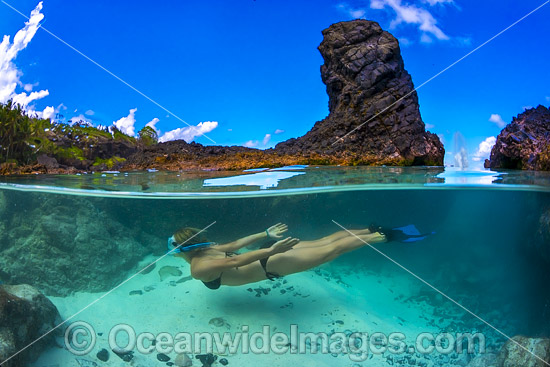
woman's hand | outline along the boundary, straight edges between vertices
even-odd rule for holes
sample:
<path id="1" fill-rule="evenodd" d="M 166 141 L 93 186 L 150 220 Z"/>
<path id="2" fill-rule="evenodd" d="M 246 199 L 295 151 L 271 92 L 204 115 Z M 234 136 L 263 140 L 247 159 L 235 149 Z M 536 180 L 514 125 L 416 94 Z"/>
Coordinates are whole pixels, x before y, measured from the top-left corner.
<path id="1" fill-rule="evenodd" d="M 278 241 L 271 246 L 270 248 L 272 252 L 272 254 L 282 253 L 292 249 L 292 247 L 299 243 L 300 239 L 294 238 L 288 237 L 288 238 Z"/>
<path id="2" fill-rule="evenodd" d="M 279 223 L 275 225 L 270 227 L 266 230 L 268 237 L 269 238 L 278 239 L 282 238 L 284 233 L 288 231 L 288 226 L 285 224 Z"/>

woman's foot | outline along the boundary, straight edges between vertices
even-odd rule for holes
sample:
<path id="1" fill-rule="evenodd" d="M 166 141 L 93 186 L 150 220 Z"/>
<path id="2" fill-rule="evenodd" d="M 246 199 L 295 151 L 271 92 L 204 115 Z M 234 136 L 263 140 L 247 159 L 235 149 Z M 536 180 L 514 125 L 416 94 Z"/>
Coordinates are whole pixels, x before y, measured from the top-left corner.
<path id="1" fill-rule="evenodd" d="M 387 241 L 386 237 L 384 234 L 377 232 L 373 233 L 371 233 L 360 235 L 358 235 L 359 238 L 364 241 L 368 244 L 380 243 L 385 242 Z"/>

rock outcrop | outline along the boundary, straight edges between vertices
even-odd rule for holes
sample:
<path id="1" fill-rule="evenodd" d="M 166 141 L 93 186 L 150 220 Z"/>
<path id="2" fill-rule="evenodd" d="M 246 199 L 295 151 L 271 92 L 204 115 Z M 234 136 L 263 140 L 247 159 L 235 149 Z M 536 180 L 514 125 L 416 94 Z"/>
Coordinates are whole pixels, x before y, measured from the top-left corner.
<path id="1" fill-rule="evenodd" d="M 523 336 L 516 336 L 506 342 L 500 351 L 498 356 L 497 363 L 497 367 L 546 367 L 550 362 L 550 339 L 538 338 L 531 338 Z"/>
<path id="2" fill-rule="evenodd" d="M 318 48 L 325 61 L 321 68 L 321 75 L 329 97 L 329 115 L 324 120 L 317 122 L 306 135 L 280 143 L 273 149 L 261 150 L 242 147 L 206 146 L 194 143 L 188 144 L 183 140 L 151 145 L 136 144 L 136 139 L 115 132 L 114 137 L 107 132 L 84 126 L 80 126 L 53 131 L 46 138 L 47 142 L 38 139 L 35 144 L 49 148 L 48 155 L 41 155 L 39 160 L 21 168 L 9 162 L 0 164 L 0 174 L 53 173 L 114 169 L 125 170 L 154 168 L 170 170 L 193 169 L 239 169 L 297 164 L 324 165 L 443 165 L 444 147 L 437 136 L 426 131 L 419 110 L 418 99 L 410 76 L 404 68 L 398 41 L 375 22 L 364 20 L 335 23 L 323 32 L 324 39 Z"/>
<path id="3" fill-rule="evenodd" d="M 540 104 L 537 108 L 530 109 L 514 118 L 512 122 L 505 127 L 498 136 L 496 142 L 491 151 L 490 160 L 485 162 L 485 168 L 495 169 L 550 170 L 550 110 Z"/>
<path id="4" fill-rule="evenodd" d="M 51 333 L 17 355 L 13 355 L 36 340 L 54 327 L 59 320 L 59 314 L 56 307 L 42 294 L 37 290 L 29 285 L 0 285 L 0 363 L 4 367 L 16 367 L 23 366 L 37 358 L 43 349 L 54 342 L 54 333 Z"/>
<path id="5" fill-rule="evenodd" d="M 329 116 L 316 124 L 305 136 L 280 143 L 274 148 L 281 153 L 306 155 L 312 152 L 330 156 L 351 156 L 359 164 L 443 165 L 444 149 L 438 137 L 434 134 L 425 131 L 425 126 L 420 115 L 417 95 L 414 89 L 411 77 L 405 69 L 398 42 L 390 33 L 382 30 L 378 23 L 364 20 L 335 23 L 323 32 L 324 38 L 319 48 L 325 63 L 321 68 L 321 75 L 329 96 Z"/>
<path id="6" fill-rule="evenodd" d="M 10 284 L 30 284 L 37 287 L 47 295 L 64 296 L 76 291 L 100 292 L 108 290 L 127 278 L 129 271 L 153 249 L 157 248 L 158 239 L 145 236 L 126 226 L 113 216 L 115 211 L 106 212 L 103 208 L 104 203 L 101 199 L 91 200 L 84 198 L 49 195 L 45 197 L 38 194 L 21 195 L 15 192 L 4 196 L 4 203 L 8 209 L 0 218 L 0 228 L 11 228 L 0 234 L 0 280 Z"/>

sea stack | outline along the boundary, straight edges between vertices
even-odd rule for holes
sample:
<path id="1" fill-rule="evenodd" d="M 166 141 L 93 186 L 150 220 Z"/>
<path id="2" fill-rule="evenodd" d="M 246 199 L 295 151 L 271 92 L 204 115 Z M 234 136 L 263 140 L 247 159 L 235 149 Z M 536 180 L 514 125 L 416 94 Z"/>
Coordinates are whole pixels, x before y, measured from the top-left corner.
<path id="1" fill-rule="evenodd" d="M 388 32 L 382 30 L 378 23 L 364 20 L 335 23 L 323 31 L 324 38 L 319 47 L 324 63 L 321 67 L 321 75 L 329 97 L 329 114 L 324 120 L 317 122 L 309 132 L 300 138 L 288 140 L 277 145 L 275 150 L 289 154 L 318 154 L 327 156 L 348 157 L 357 164 L 428 165 L 443 165 L 444 148 L 437 135 L 426 131 L 419 110 L 418 98 L 413 85 L 411 77 L 405 69 L 397 39 Z"/>
<path id="2" fill-rule="evenodd" d="M 498 136 L 496 142 L 491 151 L 490 160 L 486 160 L 484 167 L 494 169 L 501 169 L 550 170 L 550 110 L 544 106 L 540 105 L 536 108 L 532 108 L 527 110 L 513 119 L 512 122 L 505 127 Z"/>

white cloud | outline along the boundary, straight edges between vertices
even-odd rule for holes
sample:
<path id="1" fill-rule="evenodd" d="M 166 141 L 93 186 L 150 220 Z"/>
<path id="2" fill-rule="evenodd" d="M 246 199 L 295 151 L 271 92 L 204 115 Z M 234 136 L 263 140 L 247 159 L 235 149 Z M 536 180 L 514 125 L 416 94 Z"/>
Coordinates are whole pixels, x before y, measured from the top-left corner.
<path id="1" fill-rule="evenodd" d="M 27 95 L 27 94 L 23 92 L 18 94 L 13 95 L 12 98 L 13 102 L 19 104 L 24 108 L 25 108 L 33 101 L 39 99 L 41 99 L 49 95 L 49 91 L 47 90 L 42 90 L 37 92 L 33 92 Z"/>
<path id="2" fill-rule="evenodd" d="M 49 94 L 48 90 L 44 90 L 28 94 L 32 89 L 33 84 L 25 84 L 21 83 L 20 78 L 23 74 L 13 62 L 17 56 L 19 52 L 26 48 L 38 30 L 39 24 L 45 16 L 41 14 L 42 6 L 41 1 L 32 12 L 29 19 L 23 28 L 17 32 L 13 39 L 13 43 L 10 42 L 10 36 L 4 35 L 2 42 L 0 44 L 0 102 L 4 103 L 10 99 L 19 104 L 25 109 L 32 101 L 43 98 Z M 18 85 L 23 87 L 24 91 L 17 93 L 16 90 Z"/>
<path id="3" fill-rule="evenodd" d="M 243 146 L 251 148 L 255 148 L 257 147 L 262 148 L 266 148 L 271 140 L 272 134 L 266 134 L 261 141 L 259 140 L 252 140 L 246 141 L 243 145 Z M 277 129 L 275 133 L 276 135 L 277 131 L 283 132 L 282 131 L 282 130 Z"/>
<path id="4" fill-rule="evenodd" d="M 284 130 L 280 129 L 276 129 L 274 132 L 274 134 L 280 134 L 285 132 Z"/>
<path id="5" fill-rule="evenodd" d="M 492 148 L 496 142 L 496 138 L 492 136 L 487 138 L 479 144 L 478 148 L 476 152 L 472 158 L 472 160 L 478 162 L 489 158 L 491 151 Z"/>
<path id="6" fill-rule="evenodd" d="M 546 101 L 550 102 L 550 96 L 547 96 L 545 97 Z"/>
<path id="7" fill-rule="evenodd" d="M 156 125 L 159 121 L 159 119 L 155 117 L 149 122 L 144 126 L 148 126 L 155 130 L 158 133 L 156 134 L 160 134 L 160 130 L 158 129 L 157 129 Z"/>
<path id="8" fill-rule="evenodd" d="M 501 129 L 506 126 L 506 123 L 499 114 L 491 114 L 489 121 L 494 123 Z"/>
<path id="9" fill-rule="evenodd" d="M 349 5 L 345 3 L 337 4 L 337 8 L 345 13 L 347 13 L 351 18 L 355 19 L 364 18 L 366 11 L 363 9 L 359 9 L 361 8 L 356 9 L 349 7 Z"/>
<path id="10" fill-rule="evenodd" d="M 432 6 L 439 4 L 449 3 L 453 3 L 453 0 L 423 0 L 424 3 L 427 3 Z"/>
<path id="11" fill-rule="evenodd" d="M 432 42 L 431 35 L 439 40 L 447 40 L 451 39 L 437 26 L 437 21 L 428 10 L 409 4 L 403 4 L 401 0 L 371 0 L 370 5 L 371 9 L 375 9 L 379 10 L 383 9 L 387 6 L 395 11 L 397 17 L 390 23 L 390 28 L 394 28 L 403 23 L 418 25 L 418 29 L 422 31 L 421 42 L 427 43 Z M 434 0 L 428 1 L 431 5 L 450 1 Z"/>
<path id="12" fill-rule="evenodd" d="M 425 33 L 424 32 L 421 36 L 420 42 L 428 44 L 433 42 L 432 38 L 428 35 Z"/>
<path id="13" fill-rule="evenodd" d="M 87 110 L 85 113 L 85 115 L 93 116 L 95 113 L 94 111 L 90 109 L 91 110 Z"/>
<path id="14" fill-rule="evenodd" d="M 203 135 L 213 130 L 218 126 L 218 122 L 214 121 L 205 121 L 207 122 L 202 122 L 195 126 L 191 126 L 182 128 L 178 128 L 174 130 L 169 131 L 165 133 L 159 138 L 159 142 L 163 142 L 175 140 L 184 140 L 187 142 L 191 142 L 195 138 Z"/>
<path id="15" fill-rule="evenodd" d="M 227 130 L 228 132 L 232 132 L 234 130 L 232 128 L 228 128 Z"/>
<path id="16" fill-rule="evenodd" d="M 401 37 L 397 40 L 399 40 L 399 44 L 403 46 L 408 46 L 412 44 L 412 43 L 409 39 L 404 37 Z"/>
<path id="17" fill-rule="evenodd" d="M 435 125 L 427 123 L 425 125 L 426 130 L 427 129 L 431 129 L 435 128 Z"/>
<path id="18" fill-rule="evenodd" d="M 115 122 L 113 122 L 113 125 L 121 131 L 121 132 L 130 136 L 135 136 L 135 113 L 137 110 L 137 108 L 133 108 L 135 109 L 130 109 L 129 114 L 129 115 L 120 119 Z"/>
<path id="19" fill-rule="evenodd" d="M 54 107 L 52 106 L 48 106 L 43 110 L 41 114 L 41 118 L 45 119 L 49 119 L 52 120 L 55 116 L 56 112 Z"/>
<path id="20" fill-rule="evenodd" d="M 93 126 L 93 125 L 92 121 L 82 114 L 78 114 L 80 115 L 74 116 L 68 121 L 70 121 L 69 124 L 72 125 L 78 123 L 81 125 L 86 126 Z"/>
<path id="21" fill-rule="evenodd" d="M 365 10 L 359 9 L 357 10 L 352 10 L 351 9 L 350 14 L 353 18 L 358 19 L 364 17 L 365 13 L 366 13 Z"/>
<path id="22" fill-rule="evenodd" d="M 37 82 L 33 84 L 24 84 L 23 87 L 26 92 L 31 92 L 33 88 L 39 85 L 39 83 Z"/>

